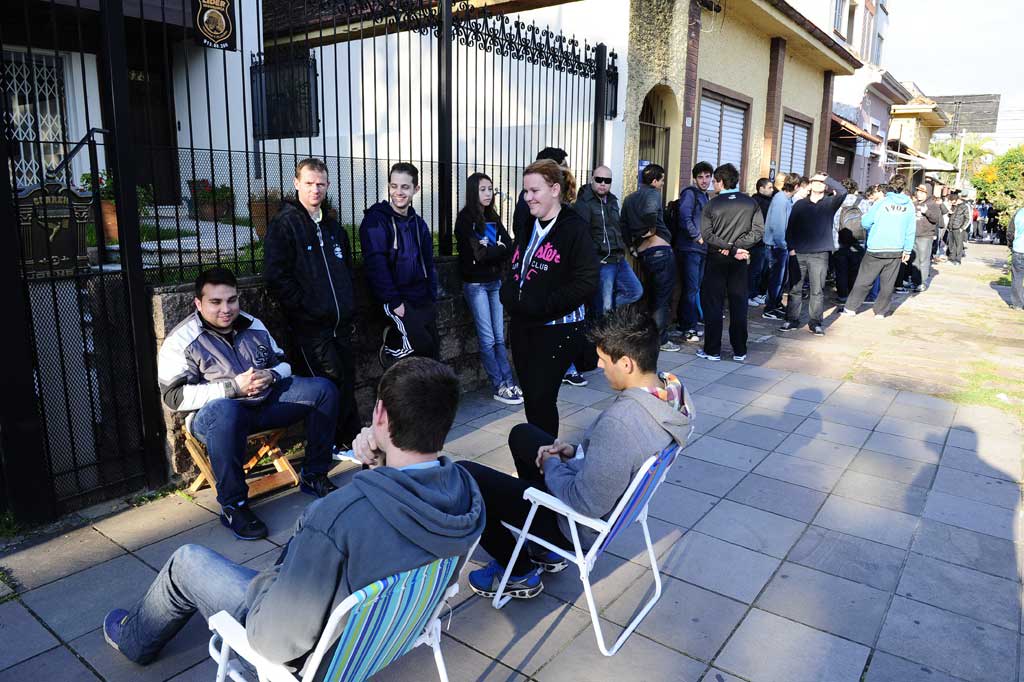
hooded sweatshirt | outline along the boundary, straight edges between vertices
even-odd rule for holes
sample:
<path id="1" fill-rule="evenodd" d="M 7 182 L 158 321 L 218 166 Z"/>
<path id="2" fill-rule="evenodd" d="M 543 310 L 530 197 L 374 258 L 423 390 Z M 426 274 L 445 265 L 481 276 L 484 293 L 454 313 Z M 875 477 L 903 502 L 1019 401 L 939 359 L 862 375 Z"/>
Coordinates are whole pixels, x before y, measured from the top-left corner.
<path id="1" fill-rule="evenodd" d="M 262 571 L 250 583 L 246 596 L 248 611 L 245 624 L 249 642 L 267 659 L 280 663 L 294 661 L 312 651 L 331 612 L 350 594 L 382 578 L 430 563 L 437 559 L 466 554 L 483 530 L 485 522 L 484 504 L 476 483 L 467 472 L 442 455 L 439 466 L 420 469 L 379 468 L 358 472 L 348 485 L 309 505 L 296 525 L 296 530 L 275 566 Z"/>
<path id="2" fill-rule="evenodd" d="M 910 253 L 914 247 L 916 215 L 913 202 L 907 194 L 888 192 L 882 200 L 876 201 L 861 219 L 862 226 L 867 230 L 866 250 L 877 255 L 888 254 L 897 256 L 903 253 Z"/>
<path id="3" fill-rule="evenodd" d="M 658 396 L 642 388 L 632 388 L 620 393 L 612 404 L 600 414 L 586 431 L 577 451 L 582 449 L 583 457 L 565 461 L 551 457 L 544 462 L 544 482 L 552 494 L 581 514 L 607 519 L 646 459 L 658 453 L 673 441 L 684 447 L 696 416 L 689 394 L 676 376 L 669 373 L 659 373 L 665 387 L 658 390 Z M 583 526 L 577 526 L 584 547 L 589 547 L 597 537 L 596 531 Z M 567 519 L 559 517 L 559 527 L 566 538 L 571 537 Z"/>
<path id="4" fill-rule="evenodd" d="M 433 261 L 433 240 L 428 226 L 410 204 L 407 215 L 403 216 L 394 210 L 388 201 L 382 201 L 366 209 L 359 231 L 366 274 L 375 297 L 393 311 L 404 303 L 423 304 L 436 301 L 436 278 Z"/>

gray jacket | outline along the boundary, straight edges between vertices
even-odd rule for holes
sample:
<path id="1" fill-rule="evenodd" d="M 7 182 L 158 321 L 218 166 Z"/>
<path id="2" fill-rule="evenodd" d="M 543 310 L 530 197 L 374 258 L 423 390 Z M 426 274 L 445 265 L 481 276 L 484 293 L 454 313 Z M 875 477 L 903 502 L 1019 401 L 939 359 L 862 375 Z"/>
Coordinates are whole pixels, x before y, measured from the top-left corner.
<path id="1" fill-rule="evenodd" d="M 158 379 L 163 401 L 172 411 L 195 411 L 214 399 L 229 398 L 240 399 L 250 403 L 261 403 L 269 393 L 269 387 L 259 394 L 251 397 L 242 397 L 234 377 L 252 368 L 273 370 L 279 378 L 289 377 L 292 373 L 283 351 L 260 320 L 243 312 L 236 318 L 230 335 L 221 334 L 206 325 L 197 311 L 187 317 L 167 335 L 158 353 Z"/>
<path id="2" fill-rule="evenodd" d="M 423 469 L 400 469 L 384 467 L 358 472 L 348 485 L 309 505 L 298 521 L 295 532 L 275 566 L 262 571 L 250 582 L 245 599 L 248 609 L 245 625 L 249 642 L 268 660 L 283 663 L 303 657 L 313 650 L 332 611 L 350 594 L 382 578 L 430 563 L 436 559 L 465 555 L 484 529 L 485 519 L 483 501 L 474 479 L 463 469 L 442 455 L 441 466 Z"/>
<path id="3" fill-rule="evenodd" d="M 544 462 L 545 483 L 551 493 L 581 514 L 607 519 L 645 460 L 663 449 L 673 440 L 684 447 L 695 415 L 690 397 L 684 386 L 684 402 L 690 414 L 689 418 L 669 403 L 640 388 L 629 389 L 619 394 L 611 405 L 601 413 L 586 431 L 582 443 L 584 458 L 563 461 L 553 457 Z M 581 542 L 588 548 L 598 536 L 594 530 L 580 526 L 579 530 Z M 568 524 L 564 517 L 559 517 L 559 525 L 566 538 L 571 537 Z"/>

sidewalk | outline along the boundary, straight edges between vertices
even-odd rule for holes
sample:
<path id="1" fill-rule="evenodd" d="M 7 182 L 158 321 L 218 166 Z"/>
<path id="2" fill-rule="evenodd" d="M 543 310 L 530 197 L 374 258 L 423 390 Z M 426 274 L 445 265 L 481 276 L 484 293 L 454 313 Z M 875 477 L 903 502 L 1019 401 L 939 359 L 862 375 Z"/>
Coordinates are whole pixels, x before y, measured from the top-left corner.
<path id="1" fill-rule="evenodd" d="M 619 654 L 609 660 L 598 653 L 578 578 L 571 569 L 545 578 L 544 594 L 497 611 L 463 587 L 443 644 L 451 680 L 572 680 L 884 682 L 1021 682 L 1021 426 L 1005 411 L 934 397 L 1003 399 L 1016 411 L 1012 389 L 1023 381 L 1024 317 L 1010 313 L 986 280 L 1005 248 L 970 245 L 970 261 L 958 269 L 943 263 L 928 293 L 902 298 L 894 318 L 831 318 L 824 340 L 799 330 L 784 338 L 772 332 L 778 325 L 751 316 L 751 361 L 708 363 L 685 352 L 662 355 L 660 365 L 681 375 L 694 395 L 700 417 L 698 429 L 651 505 L 651 525 L 665 587 L 661 599 Z M 138 599 L 168 555 L 181 544 L 198 541 L 255 568 L 272 564 L 309 497 L 293 489 L 257 505 L 272 533 L 268 540 L 248 544 L 231 539 L 216 519 L 216 506 L 208 489 L 190 500 L 174 496 L 89 521 L 76 530 L 0 556 L 17 589 L 0 608 L 0 680 L 213 680 L 214 668 L 206 654 L 206 624 L 195 618 L 152 667 L 136 668 L 107 646 L 98 627 L 106 610 Z M 611 545 L 598 564 L 595 592 L 610 637 L 627 621 L 651 585 L 639 534 L 635 529 Z M 465 395 L 445 452 L 513 471 L 506 434 L 523 416 L 479 393 Z M 598 371 L 585 388 L 563 387 L 560 398 L 563 438 L 574 439 L 614 396 Z M 419 649 L 376 677 L 380 680 L 434 680 L 431 652 Z M 1010 393 L 978 379 L 977 363 L 994 364 Z M 339 469 L 334 480 L 343 485 L 353 472 Z"/>

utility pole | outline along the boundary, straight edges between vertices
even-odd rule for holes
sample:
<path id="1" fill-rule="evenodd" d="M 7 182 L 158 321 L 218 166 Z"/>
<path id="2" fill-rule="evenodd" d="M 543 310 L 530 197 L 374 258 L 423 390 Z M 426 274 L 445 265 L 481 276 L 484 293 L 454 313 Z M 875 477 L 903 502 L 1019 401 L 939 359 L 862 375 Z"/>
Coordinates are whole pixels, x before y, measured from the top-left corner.
<path id="1" fill-rule="evenodd" d="M 964 146 L 966 134 L 966 129 L 961 129 L 960 134 L 960 143 L 958 157 L 956 183 L 957 189 L 962 189 L 961 179 L 962 175 Z"/>

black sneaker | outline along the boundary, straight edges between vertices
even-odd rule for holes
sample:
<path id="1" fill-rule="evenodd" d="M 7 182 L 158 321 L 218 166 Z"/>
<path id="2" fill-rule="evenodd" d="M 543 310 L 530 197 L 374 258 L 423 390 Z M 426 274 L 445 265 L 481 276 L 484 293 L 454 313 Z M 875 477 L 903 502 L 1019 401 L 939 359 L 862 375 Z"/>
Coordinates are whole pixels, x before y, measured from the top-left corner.
<path id="1" fill-rule="evenodd" d="M 300 490 L 305 493 L 321 498 L 338 489 L 329 479 L 325 474 L 319 474 L 308 477 L 304 475 L 300 475 Z"/>
<path id="2" fill-rule="evenodd" d="M 589 383 L 582 375 L 577 372 L 569 372 L 564 375 L 561 382 L 579 387 L 585 386 Z"/>
<path id="3" fill-rule="evenodd" d="M 795 330 L 799 328 L 799 323 L 787 320 L 783 323 L 779 329 L 780 332 L 787 332 Z"/>
<path id="4" fill-rule="evenodd" d="M 809 332 L 817 336 L 824 336 L 825 334 L 823 327 L 819 324 L 812 324 L 808 326 Z"/>
<path id="5" fill-rule="evenodd" d="M 245 501 L 235 505 L 223 506 L 220 518 L 222 524 L 231 530 L 238 539 L 250 541 L 267 538 L 268 530 L 265 524 L 255 514 Z"/>
<path id="6" fill-rule="evenodd" d="M 785 320 L 785 313 L 782 311 L 777 309 L 775 310 L 767 310 L 762 313 L 762 318 L 765 319 L 781 321 L 781 320 Z"/>

